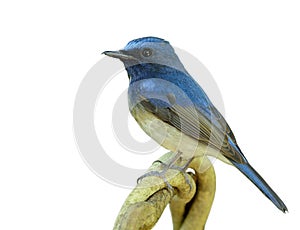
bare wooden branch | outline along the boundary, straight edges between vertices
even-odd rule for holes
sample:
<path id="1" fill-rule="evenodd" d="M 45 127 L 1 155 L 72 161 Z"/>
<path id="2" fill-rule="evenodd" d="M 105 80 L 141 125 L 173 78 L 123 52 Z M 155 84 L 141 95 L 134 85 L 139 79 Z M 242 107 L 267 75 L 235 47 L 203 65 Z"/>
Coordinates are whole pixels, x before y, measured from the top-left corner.
<path id="1" fill-rule="evenodd" d="M 194 169 L 195 174 L 191 173 L 184 175 L 177 170 L 169 169 L 165 175 L 168 182 L 174 189 L 170 190 L 162 178 L 155 176 L 149 176 L 144 178 L 129 195 L 122 207 L 116 220 L 114 230 L 123 230 L 152 229 L 159 219 L 168 203 L 172 212 L 173 230 L 204 229 L 205 224 L 209 214 L 213 200 L 215 191 L 215 175 L 214 170 L 207 158 L 196 158 L 190 163 L 190 168 Z M 158 159 L 163 162 L 169 162 L 175 155 L 175 153 L 169 152 Z M 154 163 L 149 169 L 149 171 L 160 171 L 163 166 L 159 163 Z M 174 166 L 182 166 L 183 161 L 177 161 Z M 208 169 L 202 173 L 203 166 Z"/>

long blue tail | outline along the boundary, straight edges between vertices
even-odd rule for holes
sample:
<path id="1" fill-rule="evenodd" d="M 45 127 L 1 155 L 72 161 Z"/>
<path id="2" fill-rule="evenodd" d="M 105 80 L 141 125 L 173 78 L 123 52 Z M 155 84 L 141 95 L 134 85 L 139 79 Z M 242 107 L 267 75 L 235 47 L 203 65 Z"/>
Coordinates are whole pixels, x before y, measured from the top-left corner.
<path id="1" fill-rule="evenodd" d="M 232 160 L 232 164 L 237 168 L 262 191 L 262 193 L 272 201 L 276 207 L 285 213 L 288 210 L 286 206 L 283 202 L 279 197 L 265 181 L 255 170 L 249 163 L 244 164 L 240 164 L 233 161 Z"/>

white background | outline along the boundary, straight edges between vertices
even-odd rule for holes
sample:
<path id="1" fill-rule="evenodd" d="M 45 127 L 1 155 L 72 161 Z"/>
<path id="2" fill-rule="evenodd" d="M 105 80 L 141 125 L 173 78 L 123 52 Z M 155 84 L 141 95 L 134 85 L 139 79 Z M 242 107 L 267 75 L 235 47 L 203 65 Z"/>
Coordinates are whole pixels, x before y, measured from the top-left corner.
<path id="1" fill-rule="evenodd" d="M 282 214 L 242 175 L 234 168 L 219 162 L 214 164 L 217 175 L 217 192 L 206 229 L 299 229 L 300 204 L 299 193 L 299 126 L 300 29 L 300 7 L 296 1 L 213 1 L 179 4 L 172 1 L 104 1 L 28 1 L 2 1 L 0 5 L 0 57 L 1 61 L 0 74 L 0 141 L 0 229 L 112 229 L 114 221 L 123 202 L 130 191 L 107 183 L 92 173 L 82 160 L 75 144 L 72 126 L 72 110 L 77 89 L 88 70 L 102 57 L 101 51 L 121 48 L 131 39 L 151 35 L 165 38 L 173 44 L 193 54 L 210 70 L 222 93 L 225 104 L 227 121 L 234 131 L 240 145 L 248 159 L 283 199 L 290 210 L 288 214 Z M 167 209 L 155 229 L 171 229 L 169 213 Z M 120 84 L 128 82 L 119 77 Z"/>

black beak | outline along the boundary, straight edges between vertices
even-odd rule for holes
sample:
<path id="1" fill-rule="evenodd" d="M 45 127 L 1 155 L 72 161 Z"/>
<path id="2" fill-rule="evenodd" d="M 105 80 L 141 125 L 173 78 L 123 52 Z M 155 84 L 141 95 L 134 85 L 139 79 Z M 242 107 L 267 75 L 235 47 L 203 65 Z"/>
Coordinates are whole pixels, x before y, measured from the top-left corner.
<path id="1" fill-rule="evenodd" d="M 124 51 L 122 50 L 118 50 L 120 51 L 105 51 L 101 54 L 104 54 L 111 57 L 120 59 L 121 60 L 137 60 L 136 58 L 130 55 Z"/>

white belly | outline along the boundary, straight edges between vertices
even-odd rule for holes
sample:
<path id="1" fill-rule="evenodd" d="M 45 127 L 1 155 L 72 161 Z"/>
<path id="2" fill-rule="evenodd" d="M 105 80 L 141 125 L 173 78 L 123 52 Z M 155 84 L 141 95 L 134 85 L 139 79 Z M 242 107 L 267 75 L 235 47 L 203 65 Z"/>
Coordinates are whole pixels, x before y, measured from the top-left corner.
<path id="1" fill-rule="evenodd" d="M 135 109 L 131 112 L 134 117 L 142 129 L 153 139 L 160 145 L 173 152 L 182 152 L 183 158 L 188 159 L 195 156 L 196 157 L 206 155 L 212 156 L 218 158 L 226 163 L 230 163 L 221 153 L 221 152 L 207 145 L 202 143 L 191 137 L 184 134 L 174 127 L 160 120 L 155 116 L 151 113 L 135 107 Z"/>

